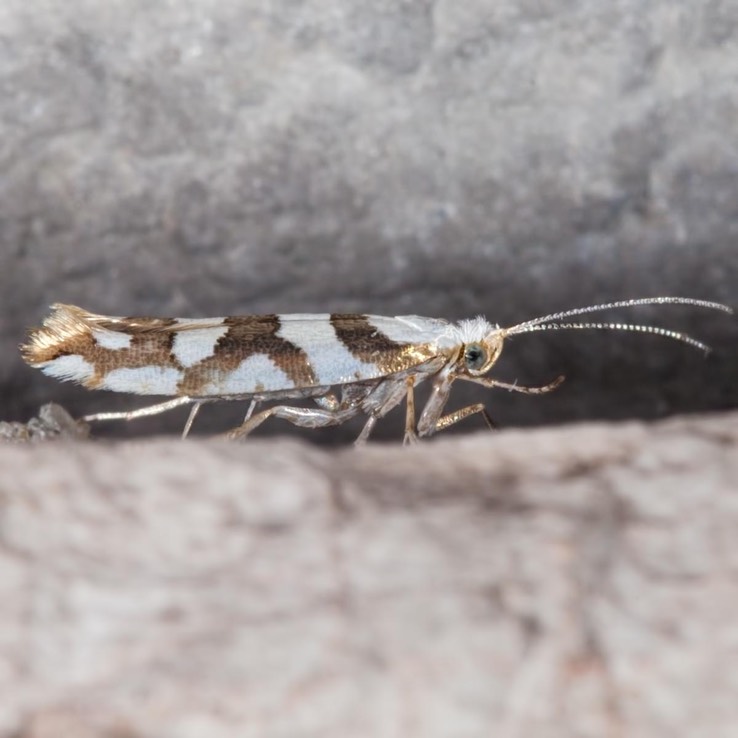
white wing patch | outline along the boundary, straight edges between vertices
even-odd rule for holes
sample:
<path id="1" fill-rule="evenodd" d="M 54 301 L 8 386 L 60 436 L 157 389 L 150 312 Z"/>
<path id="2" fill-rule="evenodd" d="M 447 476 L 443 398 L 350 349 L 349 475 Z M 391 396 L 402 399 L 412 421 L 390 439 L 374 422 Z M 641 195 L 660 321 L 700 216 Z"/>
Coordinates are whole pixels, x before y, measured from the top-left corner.
<path id="1" fill-rule="evenodd" d="M 449 323 L 444 320 L 412 315 L 390 317 L 367 315 L 369 323 L 394 342 L 415 344 L 426 343 L 432 343 L 438 339 L 448 327 Z"/>
<path id="2" fill-rule="evenodd" d="M 278 317 L 282 325 L 292 322 L 298 323 L 299 322 L 311 322 L 320 321 L 329 322 L 331 313 L 290 313 L 288 314 L 278 314 Z"/>
<path id="3" fill-rule="evenodd" d="M 175 319 L 175 324 L 172 326 L 172 330 L 177 330 L 188 329 L 194 326 L 197 327 L 218 327 L 226 319 L 222 317 L 212 317 L 210 318 L 179 318 Z"/>
<path id="4" fill-rule="evenodd" d="M 266 354 L 255 354 L 243 360 L 237 368 L 226 374 L 221 380 L 208 383 L 198 392 L 198 396 L 203 396 L 239 394 L 288 389 L 294 387 L 294 384 L 284 372 L 272 362 Z"/>
<path id="5" fill-rule="evenodd" d="M 173 355 L 182 366 L 190 367 L 213 355 L 214 350 L 218 340 L 228 332 L 228 326 L 223 325 L 219 326 L 175 332 L 172 350 Z"/>
<path id="6" fill-rule="evenodd" d="M 377 377 L 380 373 L 376 364 L 363 362 L 355 357 L 337 337 L 328 314 L 317 315 L 318 320 L 290 321 L 283 318 L 292 316 L 279 316 L 282 321 L 277 335 L 304 350 L 308 357 L 318 385 L 326 385 L 339 384 Z"/>
<path id="7" fill-rule="evenodd" d="M 130 348 L 132 335 L 122 332 L 112 331 L 99 328 L 93 328 L 91 334 L 97 345 L 103 348 L 111 350 L 118 350 Z"/>
<path id="8" fill-rule="evenodd" d="M 79 355 L 78 354 L 60 356 L 41 365 L 42 371 L 49 376 L 62 380 L 71 380 L 83 383 L 90 379 L 94 374 L 94 368 L 92 364 L 88 362 Z"/>
<path id="9" fill-rule="evenodd" d="M 174 368 L 151 365 L 137 368 L 119 368 L 109 371 L 105 376 L 100 386 L 101 389 L 138 394 L 149 394 L 174 395 L 178 394 L 177 385 L 181 377 L 181 372 Z"/>

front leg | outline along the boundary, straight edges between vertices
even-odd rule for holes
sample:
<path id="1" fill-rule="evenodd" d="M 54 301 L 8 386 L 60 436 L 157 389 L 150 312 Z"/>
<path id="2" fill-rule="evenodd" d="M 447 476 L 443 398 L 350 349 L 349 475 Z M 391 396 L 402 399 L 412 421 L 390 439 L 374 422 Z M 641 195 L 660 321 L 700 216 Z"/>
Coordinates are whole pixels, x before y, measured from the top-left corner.
<path id="1" fill-rule="evenodd" d="M 496 428 L 491 418 L 482 403 L 477 403 L 452 412 L 442 416 L 435 425 L 434 432 L 443 430 L 470 416 L 478 413 L 482 415 L 489 429 L 494 431 Z"/>
<path id="2" fill-rule="evenodd" d="M 478 384 L 488 388 L 499 388 L 526 394 L 543 394 L 555 390 L 564 381 L 565 377 L 561 375 L 551 382 L 545 385 L 535 387 L 518 385 L 514 383 L 507 383 L 499 381 L 490 377 L 477 377 L 465 375 L 461 375 L 457 378 Z"/>
<path id="3" fill-rule="evenodd" d="M 501 382 L 489 377 L 473 377 L 465 374 L 455 375 L 450 370 L 445 374 L 440 374 L 434 383 L 433 392 L 424 409 L 418 424 L 418 432 L 421 437 L 429 436 L 454 424 L 465 418 L 477 413 L 482 414 L 489 428 L 494 430 L 495 426 L 491 418 L 481 403 L 471 405 L 445 415 L 442 414 L 447 401 L 453 381 L 460 379 L 476 383 L 486 387 L 495 387 L 528 394 L 541 394 L 549 392 L 555 389 L 564 381 L 564 377 L 560 376 L 548 384 L 540 387 L 531 387 Z"/>

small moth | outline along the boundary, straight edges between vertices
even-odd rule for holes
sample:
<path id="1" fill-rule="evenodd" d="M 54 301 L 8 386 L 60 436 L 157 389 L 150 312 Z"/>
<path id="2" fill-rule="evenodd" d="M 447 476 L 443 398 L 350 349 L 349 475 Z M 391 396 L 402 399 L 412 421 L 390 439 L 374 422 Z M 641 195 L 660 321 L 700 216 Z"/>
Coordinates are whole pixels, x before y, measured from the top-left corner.
<path id="1" fill-rule="evenodd" d="M 182 434 L 186 438 L 201 404 L 221 400 L 251 400 L 244 422 L 226 435 L 231 438 L 245 437 L 272 415 L 309 429 L 339 424 L 361 414 L 368 418 L 355 443 L 365 443 L 378 419 L 406 400 L 405 443 L 429 436 L 477 413 L 492 427 L 492 422 L 483 405 L 475 404 L 443 414 L 452 386 L 456 379 L 528 394 L 548 393 L 564 381 L 562 376 L 540 387 L 518 386 L 486 376 L 498 359 L 506 337 L 543 330 L 594 329 L 644 332 L 671 338 L 707 352 L 708 346 L 685 334 L 656 326 L 609 322 L 561 322 L 574 316 L 610 309 L 677 303 L 732 313 L 731 307 L 714 302 L 682 297 L 655 297 L 625 300 L 563 311 L 502 328 L 481 317 L 455 322 L 412 315 L 389 317 L 360 314 L 277 314 L 198 319 L 105 316 L 94 314 L 72 305 L 56 304 L 40 329 L 33 329 L 21 351 L 26 362 L 55 378 L 75 381 L 89 388 L 145 395 L 171 395 L 171 400 L 128 412 L 101 413 L 84 417 L 85 421 L 129 419 L 156 414 L 184 405 L 193 405 Z M 432 381 L 432 391 L 416 422 L 414 388 L 428 378 Z M 316 408 L 295 407 L 282 401 L 312 397 Z M 254 414 L 254 407 L 267 400 L 280 403 Z"/>

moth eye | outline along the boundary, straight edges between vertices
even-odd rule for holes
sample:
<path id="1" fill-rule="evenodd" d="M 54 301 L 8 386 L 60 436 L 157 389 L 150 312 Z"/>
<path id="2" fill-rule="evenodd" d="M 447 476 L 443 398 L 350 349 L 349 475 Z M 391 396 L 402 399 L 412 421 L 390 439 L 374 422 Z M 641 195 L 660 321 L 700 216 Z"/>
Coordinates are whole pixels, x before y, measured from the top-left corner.
<path id="1" fill-rule="evenodd" d="M 464 354 L 464 360 L 468 369 L 473 370 L 479 370 L 484 366 L 487 357 L 486 352 L 482 346 L 475 343 L 473 343 L 466 346 Z"/>

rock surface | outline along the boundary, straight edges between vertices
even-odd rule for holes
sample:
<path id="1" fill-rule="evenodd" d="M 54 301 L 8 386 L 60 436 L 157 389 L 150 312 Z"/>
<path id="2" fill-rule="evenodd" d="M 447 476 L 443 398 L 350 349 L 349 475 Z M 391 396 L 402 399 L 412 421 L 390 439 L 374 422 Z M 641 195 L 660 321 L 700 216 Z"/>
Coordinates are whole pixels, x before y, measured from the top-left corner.
<path id="1" fill-rule="evenodd" d="M 15 347 L 55 300 L 79 303 L 97 312 L 203 316 L 237 312 L 356 311 L 460 318 L 482 313 L 502 325 L 564 308 L 629 296 L 678 293 L 738 304 L 738 150 L 734 144 L 738 103 L 738 6 L 733 0 L 580 2 L 417 0 L 413 2 L 189 0 L 173 3 L 5 0 L 0 6 L 0 397 L 2 420 L 24 421 L 52 399 L 81 414 L 130 406 L 128 399 L 96 395 L 45 379 L 23 366 Z M 708 363 L 660 340 L 633 336 L 531 336 L 517 341 L 500 370 L 503 378 L 542 384 L 562 372 L 574 381 L 555 395 L 529 403 L 500 398 L 495 415 L 502 426 L 582 418 L 645 417 L 738 406 L 736 322 L 690 311 L 651 311 L 638 315 L 696 333 L 717 350 Z M 147 428 L 174 430 L 180 420 L 161 417 Z M 212 430 L 226 422 L 214 415 L 202 428 Z"/>
<path id="2" fill-rule="evenodd" d="M 410 449 L 380 445 L 330 452 L 289 441 L 258 441 L 241 445 L 212 442 L 57 443 L 0 446 L 0 737 L 4 738 L 173 738 L 251 736 L 273 738 L 505 736 L 671 738 L 675 735 L 733 736 L 738 719 L 738 673 L 727 666 L 736 661 L 737 538 L 738 415 L 724 414 L 655 424 L 583 425 L 552 430 L 514 431 L 429 442 Z"/>
<path id="3" fill-rule="evenodd" d="M 23 443 L 30 442 L 41 442 L 60 439 L 73 440 L 81 440 L 89 436 L 89 426 L 85 422 L 76 420 L 62 407 L 52 402 L 40 408 L 37 418 L 33 418 L 26 423 L 0 421 L 0 441 Z"/>

